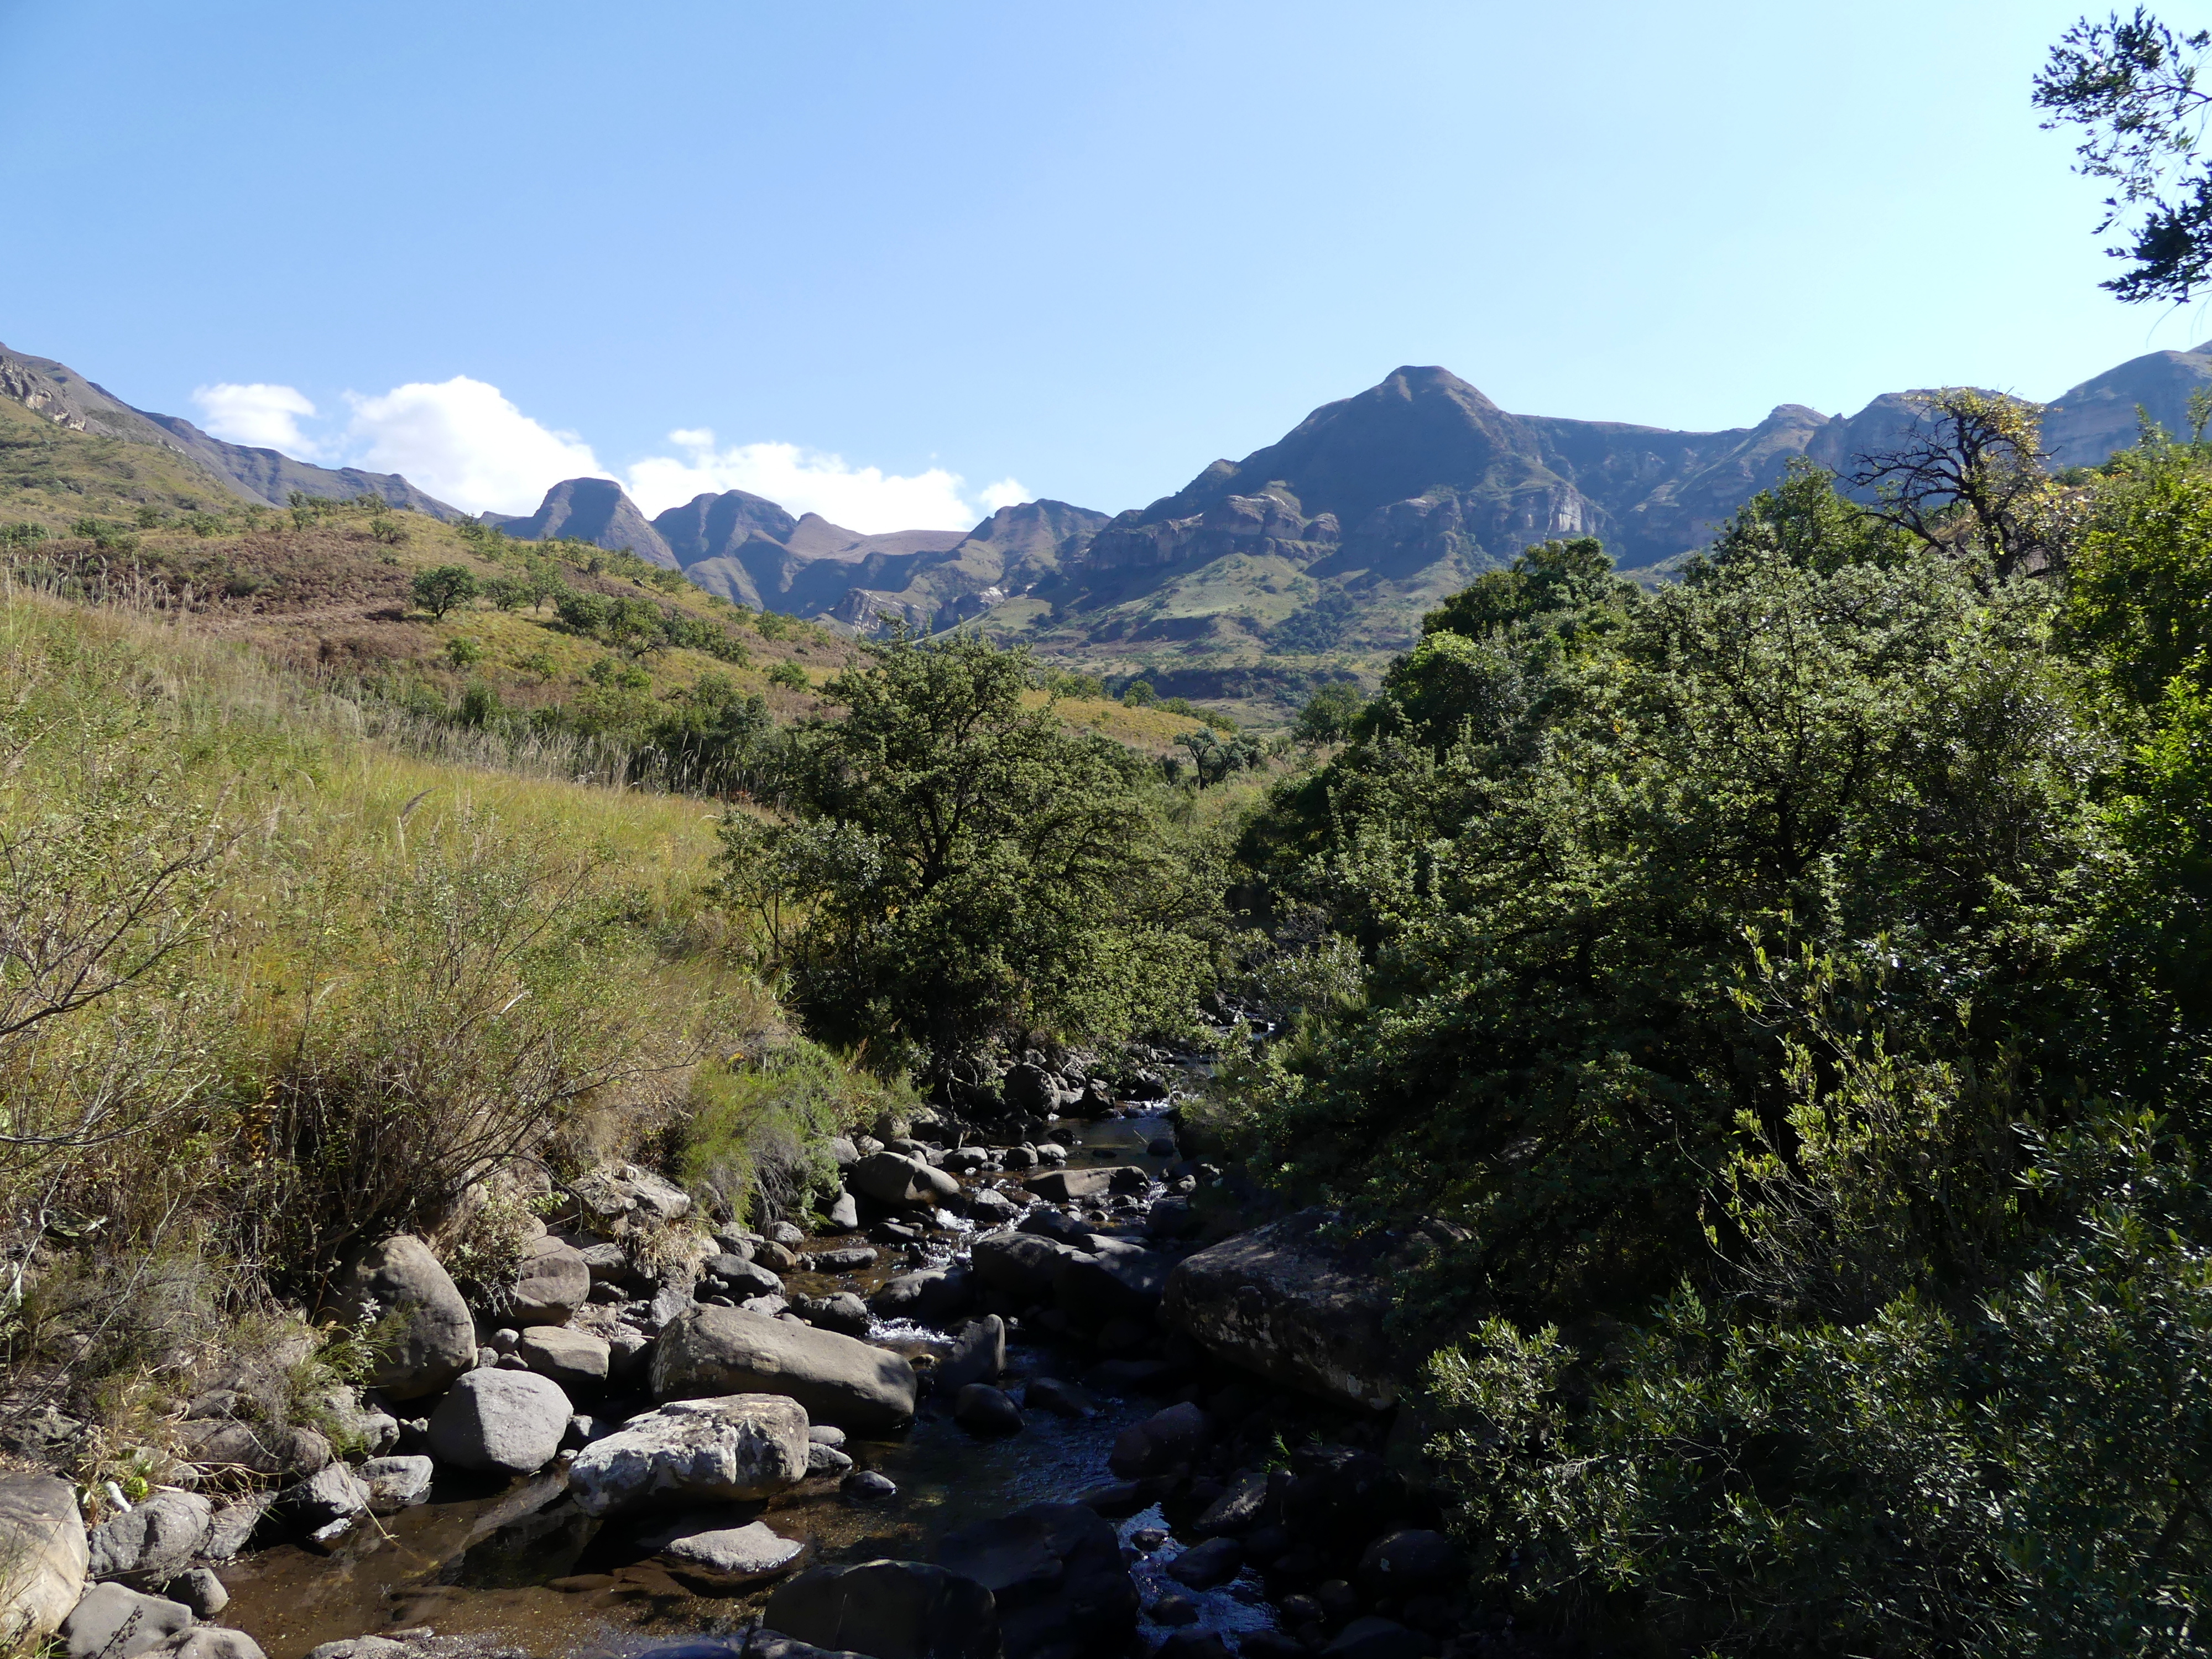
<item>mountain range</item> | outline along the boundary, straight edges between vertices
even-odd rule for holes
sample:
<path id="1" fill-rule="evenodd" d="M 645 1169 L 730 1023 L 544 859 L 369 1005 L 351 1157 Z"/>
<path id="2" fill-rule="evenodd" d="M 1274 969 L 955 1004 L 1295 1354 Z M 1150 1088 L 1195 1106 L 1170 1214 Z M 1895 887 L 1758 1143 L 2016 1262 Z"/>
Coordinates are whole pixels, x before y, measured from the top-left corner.
<path id="1" fill-rule="evenodd" d="M 1163 691 L 1220 697 L 1288 696 L 1318 678 L 1368 669 L 1413 638 L 1421 611 L 1532 543 L 1555 536 L 1597 535 L 1631 574 L 1660 574 L 1800 456 L 1843 472 L 1857 455 L 1892 446 L 1914 414 L 1908 393 L 1885 394 L 1850 416 L 1783 404 L 1754 426 L 1704 433 L 1508 412 L 1442 367 L 1401 367 L 1369 390 L 1317 409 L 1281 440 L 1237 461 L 1215 460 L 1178 492 L 1115 516 L 1052 500 L 1003 507 L 969 531 L 913 530 L 864 535 L 743 491 L 704 494 L 648 520 L 613 480 L 580 477 L 556 484 L 533 514 L 482 516 L 520 539 L 569 538 L 627 550 L 745 605 L 830 620 L 865 635 L 894 623 L 925 632 L 969 622 L 1095 672 L 1146 676 Z M 447 520 L 465 516 L 396 475 L 325 468 L 213 438 L 185 420 L 135 409 L 58 362 L 0 349 L 0 392 L 76 430 L 168 448 L 198 460 L 243 498 L 279 505 L 291 490 L 335 497 L 368 493 Z M 2094 465 L 2135 440 L 2140 410 L 2173 432 L 2188 430 L 2190 394 L 2212 384 L 2212 342 L 2191 351 L 2144 354 L 2063 393 L 2045 410 L 2045 443 L 2057 466 Z"/>

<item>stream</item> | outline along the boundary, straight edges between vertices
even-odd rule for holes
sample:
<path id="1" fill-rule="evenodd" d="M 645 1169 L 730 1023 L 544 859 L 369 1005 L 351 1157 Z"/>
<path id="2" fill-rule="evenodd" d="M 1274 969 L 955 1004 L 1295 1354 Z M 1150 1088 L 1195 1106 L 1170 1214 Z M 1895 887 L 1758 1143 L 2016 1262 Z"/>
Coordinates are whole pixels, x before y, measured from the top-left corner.
<path id="1" fill-rule="evenodd" d="M 427 1628 L 486 1649 L 517 1649 L 544 1659 L 590 1659 L 732 1632 L 757 1620 L 773 1583 L 717 1596 L 690 1589 L 632 1540 L 630 1526 L 589 1519 L 568 1497 L 558 1469 L 506 1485 L 441 1474 L 428 1503 L 357 1526 L 325 1553 L 290 1544 L 243 1557 L 221 1571 L 232 1598 L 222 1621 L 252 1635 L 271 1659 L 298 1659 L 328 1641 Z M 815 1480 L 759 1507 L 759 1515 L 781 1535 L 809 1541 L 806 1565 L 889 1558 L 929 1560 L 945 1533 L 1038 1503 L 1066 1501 L 1112 1479 L 1106 1462 L 1118 1434 L 1168 1403 L 1144 1395 L 1119 1399 L 1090 1388 L 1100 1414 L 1086 1421 L 1028 1411 L 1024 1430 L 1006 1438 L 981 1439 L 952 1422 L 949 1401 L 926 1397 L 910 1429 L 895 1440 L 848 1439 L 844 1447 L 859 1468 L 878 1471 L 897 1485 L 896 1498 L 866 1505 L 841 1497 L 836 1478 Z M 1146 1608 L 1168 1587 L 1199 1603 L 1201 1627 L 1232 1634 L 1273 1627 L 1273 1613 L 1249 1569 L 1220 1589 L 1194 1593 L 1168 1583 L 1162 1571 L 1180 1548 L 1173 1539 L 1147 1553 L 1125 1548 Z M 1176 1160 L 1147 1151 L 1170 1127 L 1164 1115 L 1150 1115 L 1055 1124 L 1073 1168 L 1101 1164 L 1139 1165 L 1158 1176 Z M 945 1264 L 965 1254 L 969 1224 L 940 1212 L 922 1264 L 886 1250 L 884 1261 L 860 1274 L 787 1274 L 793 1295 L 854 1290 L 865 1299 L 892 1273 Z M 1009 1337 L 1007 1389 L 1036 1376 L 1074 1378 L 1096 1360 L 1088 1348 L 1024 1329 Z M 878 1325 L 871 1337 L 906 1353 L 950 1350 L 951 1339 L 921 1327 Z M 1115 1523 L 1121 1538 L 1168 1525 L 1156 1507 Z M 1148 1650 L 1165 1634 L 1146 1615 L 1139 1636 Z M 798 1249 L 836 1249 L 854 1240 L 826 1235 Z"/>

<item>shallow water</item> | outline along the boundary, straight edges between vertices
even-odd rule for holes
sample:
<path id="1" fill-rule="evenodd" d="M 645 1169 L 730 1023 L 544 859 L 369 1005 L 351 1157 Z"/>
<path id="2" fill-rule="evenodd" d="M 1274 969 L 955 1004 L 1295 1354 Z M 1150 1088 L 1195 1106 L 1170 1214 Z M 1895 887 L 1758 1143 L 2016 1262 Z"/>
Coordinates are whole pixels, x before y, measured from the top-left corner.
<path id="1" fill-rule="evenodd" d="M 675 1639 L 728 1632 L 756 1618 L 770 1585 L 744 1595 L 699 1595 L 633 1544 L 627 1524 L 593 1522 L 568 1501 L 557 1474 L 500 1487 L 441 1480 L 430 1503 L 355 1530 L 326 1555 L 291 1545 L 260 1553 L 222 1571 L 233 1598 L 222 1620 L 254 1636 L 272 1659 L 296 1659 L 325 1641 L 423 1625 L 550 1656 L 617 1654 Z M 1039 1502 L 1062 1502 L 1111 1479 L 1105 1462 L 1118 1432 L 1160 1407 L 1156 1399 L 1096 1397 L 1102 1415 L 1082 1422 L 1032 1412 L 1019 1435 L 981 1441 L 950 1420 L 949 1402 L 927 1399 L 914 1427 L 896 1440 L 848 1442 L 857 1467 L 880 1471 L 900 1487 L 890 1504 L 861 1506 L 842 1498 L 835 1477 L 817 1479 L 753 1510 L 781 1534 L 810 1541 L 811 1561 L 928 1558 L 945 1533 Z M 1151 1158 L 1145 1148 L 1168 1127 L 1158 1116 L 1058 1124 L 1071 1165 L 1132 1163 L 1158 1171 L 1173 1160 Z M 1231 1632 L 1267 1626 L 1272 1619 L 1251 1575 L 1198 1596 L 1206 1626 Z M 1010 1390 L 1032 1375 L 1078 1375 L 1093 1358 L 1085 1349 L 1018 1339 L 1009 1345 Z M 860 1275 L 788 1275 L 792 1290 L 813 1295 L 848 1287 L 865 1295 L 908 1263 L 890 1255 Z M 1171 1543 L 1133 1567 L 1146 1607 L 1170 1584 L 1162 1570 L 1180 1547 Z M 908 1352 L 946 1344 L 942 1334 L 907 1327 L 878 1331 L 878 1338 Z M 966 1228 L 932 1237 L 927 1254 L 939 1266 L 966 1249 Z M 1118 1524 L 1119 1534 L 1164 1523 L 1156 1510 Z M 843 1241 L 825 1237 L 808 1248 L 830 1248 Z"/>

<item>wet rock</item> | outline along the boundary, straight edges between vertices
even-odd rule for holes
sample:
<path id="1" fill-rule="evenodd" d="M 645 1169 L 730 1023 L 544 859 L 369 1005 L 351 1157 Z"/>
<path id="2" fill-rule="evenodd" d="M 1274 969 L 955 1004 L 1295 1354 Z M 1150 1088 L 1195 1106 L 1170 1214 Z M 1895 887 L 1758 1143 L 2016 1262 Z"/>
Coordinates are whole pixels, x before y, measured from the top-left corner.
<path id="1" fill-rule="evenodd" d="M 1404 1515 L 1408 1497 L 1404 1480 L 1376 1455 L 1344 1446 L 1299 1446 L 1291 1456 L 1293 1478 L 1283 1497 L 1284 1519 L 1294 1534 L 1338 1554 L 1388 1531 Z"/>
<path id="2" fill-rule="evenodd" d="M 0 1559 L 9 1565 L 0 1583 L 0 1641 L 36 1644 L 58 1629 L 82 1595 L 89 1563 L 89 1540 L 70 1485 L 49 1474 L 9 1474 L 0 1477 Z"/>
<path id="3" fill-rule="evenodd" d="M 1304 1644 L 1293 1637 L 1278 1630 L 1261 1630 L 1243 1633 L 1238 1638 L 1237 1650 L 1238 1659 L 1304 1659 L 1308 1650 Z"/>
<path id="4" fill-rule="evenodd" d="M 820 1566 L 786 1581 L 771 1595 L 763 1619 L 765 1627 L 816 1646 L 868 1655 L 872 1659 L 1001 1659 L 1002 1649 L 994 1597 L 981 1583 L 935 1565 L 906 1561 L 879 1560 L 858 1565 Z"/>
<path id="5" fill-rule="evenodd" d="M 885 1321 L 907 1320 L 939 1327 L 961 1316 L 973 1304 L 975 1287 L 973 1277 L 965 1265 L 942 1269 L 927 1269 L 895 1276 L 878 1290 L 869 1305 L 876 1317 Z"/>
<path id="6" fill-rule="evenodd" d="M 850 1338 L 737 1310 L 696 1308 L 672 1322 L 657 1345 L 652 1368 L 653 1393 L 662 1400 L 752 1393 L 775 1393 L 796 1400 L 809 1417 L 859 1433 L 880 1432 L 902 1426 L 912 1419 L 916 1389 L 913 1370 L 901 1356 Z"/>
<path id="7" fill-rule="evenodd" d="M 795 1304 L 796 1310 L 809 1324 L 847 1336 L 857 1338 L 865 1336 L 872 1326 L 872 1319 L 867 1304 L 854 1293 L 846 1291 L 823 1298 L 799 1297 Z"/>
<path id="8" fill-rule="evenodd" d="M 375 1458 L 361 1464 L 358 1474 L 368 1491 L 368 1505 L 372 1514 L 390 1515 L 427 1500 L 434 1474 L 434 1460 L 422 1455 Z"/>
<path id="9" fill-rule="evenodd" d="M 1024 1207 L 995 1188 L 982 1188 L 969 1194 L 967 1200 L 967 1212 L 979 1227 L 993 1228 L 1009 1224 L 1021 1215 Z"/>
<path id="10" fill-rule="evenodd" d="M 58 1626 L 69 1659 L 132 1659 L 191 1628 L 195 1618 L 190 1608 L 179 1602 L 134 1591 L 118 1583 L 103 1583 L 85 1593 Z"/>
<path id="11" fill-rule="evenodd" d="M 940 1394 L 961 1389 L 970 1383 L 986 1382 L 1001 1376 L 1006 1367 L 1006 1327 L 1004 1320 L 996 1315 L 988 1315 L 970 1322 L 957 1339 L 951 1352 L 937 1365 L 935 1386 Z"/>
<path id="12" fill-rule="evenodd" d="M 1171 1632 L 1154 1651 L 1153 1659 L 1229 1659 L 1228 1649 L 1223 1637 L 1216 1632 L 1185 1628 Z"/>
<path id="13" fill-rule="evenodd" d="M 806 1414 L 795 1401 L 776 1395 L 752 1393 L 673 1402 L 636 1418 L 577 1453 L 568 1470 L 569 1489 L 586 1515 L 603 1516 L 671 1499 L 694 1504 L 761 1499 L 798 1485 L 809 1470 Z"/>
<path id="14" fill-rule="evenodd" d="M 1379 1411 L 1389 1407 L 1398 1396 L 1383 1323 L 1389 1303 L 1386 1278 L 1352 1250 L 1321 1237 L 1327 1212 L 1312 1210 L 1225 1241 L 1183 1259 L 1168 1276 L 1160 1317 L 1215 1354 L 1272 1381 L 1343 1404 Z"/>
<path id="15" fill-rule="evenodd" d="M 1403 1599 L 1451 1586 L 1463 1570 L 1458 1547 L 1448 1536 L 1431 1529 L 1399 1529 L 1373 1541 L 1361 1556 L 1358 1579 L 1372 1595 Z"/>
<path id="16" fill-rule="evenodd" d="M 1087 1224 L 1079 1218 L 1048 1206 L 1040 1206 L 1029 1211 L 1018 1225 L 1021 1232 L 1036 1234 L 1086 1250 L 1090 1248 L 1091 1233 Z"/>
<path id="17" fill-rule="evenodd" d="M 809 1475 L 842 1474 L 854 1468 L 854 1459 L 836 1447 L 820 1443 L 810 1443 L 807 1453 L 807 1464 Z"/>
<path id="18" fill-rule="evenodd" d="M 201 1547 L 201 1554 L 209 1560 L 223 1561 L 230 1559 L 246 1546 L 265 1516 L 272 1500 L 269 1494 L 252 1494 L 215 1510 Z"/>
<path id="19" fill-rule="evenodd" d="M 476 1363 L 475 1325 L 464 1298 L 444 1268 L 421 1239 L 403 1233 L 384 1241 L 353 1260 L 337 1289 L 335 1312 L 343 1324 L 377 1327 L 382 1340 L 368 1380 L 387 1397 L 400 1401 L 437 1394 Z"/>
<path id="20" fill-rule="evenodd" d="M 1118 1437 L 1108 1461 L 1110 1472 L 1126 1480 L 1166 1474 L 1195 1462 L 1211 1443 L 1211 1425 L 1204 1411 L 1194 1404 L 1184 1403 L 1166 1409 L 1127 1429 Z"/>
<path id="21" fill-rule="evenodd" d="M 1049 1202 L 1062 1203 L 1100 1197 L 1115 1191 L 1144 1191 L 1151 1186 L 1151 1177 L 1135 1165 L 1050 1170 L 1030 1178 L 1026 1184 L 1030 1191 Z"/>
<path id="22" fill-rule="evenodd" d="M 544 1466 L 557 1452 L 571 1413 L 571 1404 L 557 1383 L 529 1371 L 473 1370 L 456 1382 L 428 1420 L 430 1453 L 440 1461 L 471 1471 L 529 1474 Z"/>
<path id="23" fill-rule="evenodd" d="M 836 1448 L 842 1448 L 848 1438 L 844 1431 L 832 1425 L 817 1424 L 808 1426 L 807 1438 L 812 1443 Z"/>
<path id="24" fill-rule="evenodd" d="M 564 1324 L 588 1298 L 592 1280 L 588 1267 L 579 1251 L 548 1233 L 527 1243 L 508 1304 L 513 1322 L 524 1327 Z"/>
<path id="25" fill-rule="evenodd" d="M 1054 1279 L 1062 1264 L 1078 1254 L 1071 1246 L 1024 1230 L 989 1234 L 974 1240 L 970 1247 L 970 1261 L 975 1276 L 987 1285 L 1006 1293 L 1024 1306 L 1048 1300 L 1051 1296 Z"/>
<path id="26" fill-rule="evenodd" d="M 921 1160 L 886 1150 L 862 1158 L 848 1174 L 849 1183 L 858 1192 L 888 1206 L 933 1206 L 957 1197 L 961 1190 L 957 1178 Z"/>
<path id="27" fill-rule="evenodd" d="M 566 1389 L 596 1385 L 607 1380 L 611 1364 L 610 1344 L 584 1331 L 544 1324 L 530 1328 L 518 1340 L 514 1354 L 529 1371 L 546 1377 Z"/>
<path id="28" fill-rule="evenodd" d="M 1173 1476 L 1111 1482 L 1091 1488 L 1076 1496 L 1075 1503 L 1109 1519 L 1126 1518 L 1160 1501 L 1172 1492 L 1176 1483 Z"/>
<path id="29" fill-rule="evenodd" d="M 1146 1151 L 1148 1155 L 1158 1158 L 1176 1158 L 1178 1154 L 1178 1149 L 1172 1136 L 1163 1135 L 1155 1139 L 1147 1145 Z"/>
<path id="30" fill-rule="evenodd" d="M 1209 1589 L 1232 1579 L 1244 1565 L 1242 1547 L 1232 1538 L 1217 1536 L 1180 1553 L 1165 1569 L 1169 1576 L 1192 1589 Z"/>
<path id="31" fill-rule="evenodd" d="M 854 1246 L 814 1253 L 800 1256 L 801 1266 L 807 1271 L 823 1273 L 844 1273 L 859 1272 L 874 1265 L 879 1258 L 879 1251 L 867 1246 Z"/>
<path id="32" fill-rule="evenodd" d="M 1269 1496 L 1269 1480 L 1265 1471 L 1242 1471 L 1231 1479 L 1224 1491 L 1205 1509 L 1191 1529 L 1200 1535 L 1240 1535 L 1259 1525 Z"/>
<path id="33" fill-rule="evenodd" d="M 332 1463 L 312 1476 L 276 1493 L 269 1511 L 293 1529 L 319 1540 L 325 1540 L 342 1533 L 370 1506 L 371 1492 L 365 1481 L 343 1463 Z"/>
<path id="34" fill-rule="evenodd" d="M 1175 1240 L 1194 1237 L 1202 1227 L 1202 1218 L 1188 1198 L 1178 1196 L 1165 1196 L 1153 1201 L 1146 1212 L 1145 1228 L 1149 1236 L 1157 1239 Z"/>
<path id="35" fill-rule="evenodd" d="M 162 1587 L 163 1595 L 188 1607 L 198 1620 L 210 1619 L 221 1613 L 228 1604 L 231 1597 L 216 1572 L 201 1566 L 173 1577 Z"/>
<path id="36" fill-rule="evenodd" d="M 956 1422 L 973 1433 L 988 1436 L 1005 1436 L 1018 1432 L 1024 1426 L 1021 1413 L 1008 1395 L 987 1383 L 971 1382 L 958 1389 L 953 1414 Z"/>
<path id="37" fill-rule="evenodd" d="M 717 1591 L 735 1589 L 781 1576 L 795 1569 L 805 1552 L 805 1543 L 781 1536 L 763 1522 L 736 1524 L 731 1517 L 692 1515 L 639 1540 L 644 1547 L 659 1554 L 679 1577 Z"/>
<path id="38" fill-rule="evenodd" d="M 1202 1615 L 1196 1601 L 1182 1591 L 1169 1590 L 1159 1595 L 1148 1610 L 1153 1621 L 1164 1626 L 1178 1627 L 1195 1624 Z"/>
<path id="39" fill-rule="evenodd" d="M 1331 1659 L 1419 1659 L 1433 1650 L 1433 1644 L 1421 1634 L 1386 1618 L 1371 1616 L 1352 1620 L 1322 1651 Z"/>
<path id="40" fill-rule="evenodd" d="M 159 1581 L 182 1571 L 202 1548 L 214 1509 L 210 1498 L 195 1492 L 161 1489 L 131 1510 L 112 1515 L 88 1535 L 88 1576 L 94 1580 L 123 1579 Z"/>
<path id="41" fill-rule="evenodd" d="M 960 1529 L 945 1537 L 935 1552 L 938 1565 L 984 1586 L 994 1598 L 1006 1659 L 1071 1658 L 1120 1654 L 1136 1626 L 1139 1599 L 1122 1560 L 1114 1528 L 1093 1511 L 1079 1505 L 1047 1504 Z"/>
<path id="42" fill-rule="evenodd" d="M 864 1503 L 885 1502 L 896 1497 L 898 1490 L 895 1483 L 878 1472 L 867 1470 L 855 1470 L 846 1477 L 841 1484 L 840 1492 L 848 1498 Z"/>
<path id="43" fill-rule="evenodd" d="M 1054 1275 L 1053 1293 L 1058 1306 L 1081 1326 L 1097 1328 L 1121 1318 L 1148 1324 L 1158 1308 L 1170 1273 L 1170 1262 L 1156 1253 L 1123 1249 L 1106 1253 L 1076 1255 L 1062 1261 Z"/>
<path id="44" fill-rule="evenodd" d="M 780 1275 L 764 1264 L 725 1253 L 708 1260 L 702 1267 L 702 1278 L 727 1295 L 740 1300 L 757 1297 L 782 1295 L 785 1286 Z"/>
<path id="45" fill-rule="evenodd" d="M 1057 1416 L 1073 1419 L 1087 1420 L 1098 1415 L 1098 1408 L 1081 1389 L 1061 1379 L 1048 1377 L 1032 1378 L 1024 1388 L 1024 1404 L 1030 1410 L 1043 1410 Z"/>

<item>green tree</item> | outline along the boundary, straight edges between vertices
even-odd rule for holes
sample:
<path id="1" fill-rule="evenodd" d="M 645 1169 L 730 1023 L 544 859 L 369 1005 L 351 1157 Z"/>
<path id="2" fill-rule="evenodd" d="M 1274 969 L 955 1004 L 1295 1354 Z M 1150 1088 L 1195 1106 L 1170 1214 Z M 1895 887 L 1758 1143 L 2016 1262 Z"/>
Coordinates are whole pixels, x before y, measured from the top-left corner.
<path id="1" fill-rule="evenodd" d="M 812 682 L 804 668 L 794 661 L 787 659 L 776 663 L 770 670 L 768 678 L 770 684 L 776 686 L 803 692 L 812 690 Z"/>
<path id="2" fill-rule="evenodd" d="M 478 578 L 465 566 L 448 563 L 418 573 L 412 581 L 411 594 L 415 605 L 440 620 L 454 607 L 465 605 L 477 598 L 480 591 Z"/>
<path id="3" fill-rule="evenodd" d="M 1320 688 L 1302 708 L 1292 732 L 1297 742 L 1310 747 L 1319 747 L 1340 742 L 1348 737 L 1364 702 L 1354 684 L 1337 681 Z"/>
<path id="4" fill-rule="evenodd" d="M 1137 757 L 1106 738 L 1068 732 L 1051 710 L 1024 708 L 1034 666 L 1028 654 L 966 636 L 929 646 L 896 639 L 823 688 L 844 717 L 811 722 L 793 737 L 783 791 L 790 822 L 733 813 L 723 820 L 725 895 L 758 919 L 772 969 L 785 976 L 811 1024 L 829 1041 L 869 1042 L 872 1062 L 890 1068 L 916 1062 L 940 1079 L 979 1043 L 1029 1030 L 1099 1041 L 1186 1019 L 1208 968 L 1206 864 L 1171 843 Z"/>

